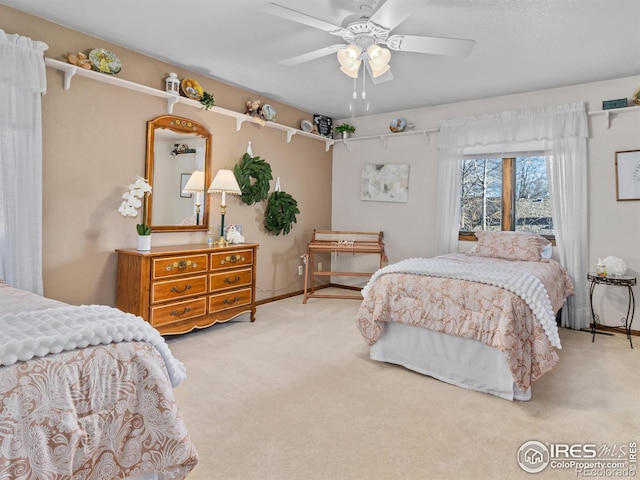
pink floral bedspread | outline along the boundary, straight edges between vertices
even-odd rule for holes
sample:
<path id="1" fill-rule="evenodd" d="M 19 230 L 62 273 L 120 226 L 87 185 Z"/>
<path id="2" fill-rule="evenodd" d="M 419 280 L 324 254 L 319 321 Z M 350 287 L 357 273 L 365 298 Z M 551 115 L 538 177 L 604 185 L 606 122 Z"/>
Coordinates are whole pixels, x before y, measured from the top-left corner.
<path id="1" fill-rule="evenodd" d="M 157 472 L 160 479 L 184 479 L 197 463 L 197 453 L 177 407 L 164 361 L 158 351 L 147 342 L 120 342 L 73 350 L 0 367 L 0 478 L 16 480 L 45 479 L 49 480 L 120 479 L 143 473 Z M 66 305 L 0 284 L 0 310 L 15 313 L 29 309 L 39 309 Z"/>
<path id="2" fill-rule="evenodd" d="M 479 341 L 505 352 L 514 381 L 519 388 L 526 389 L 537 379 L 550 370 L 558 361 L 558 356 L 541 325 L 535 318 L 526 302 L 516 294 L 491 285 L 469 281 L 402 273 L 390 273 L 381 276 L 372 284 L 359 309 L 356 325 L 365 339 L 371 346 L 383 335 L 385 322 L 395 322 L 416 326 L 443 333 Z M 562 306 L 564 299 L 573 293 L 573 285 L 565 269 L 555 259 L 544 262 L 518 262 L 466 254 L 452 254 L 444 256 L 453 262 L 478 263 L 483 262 L 514 266 L 539 278 L 546 288 L 554 311 L 558 311 Z"/>

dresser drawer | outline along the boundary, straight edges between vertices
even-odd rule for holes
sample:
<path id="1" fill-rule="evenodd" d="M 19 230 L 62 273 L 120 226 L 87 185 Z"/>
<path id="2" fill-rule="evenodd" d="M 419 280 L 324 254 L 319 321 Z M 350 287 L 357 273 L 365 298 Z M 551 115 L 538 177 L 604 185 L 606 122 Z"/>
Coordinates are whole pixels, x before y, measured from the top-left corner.
<path id="1" fill-rule="evenodd" d="M 151 307 L 150 320 L 151 325 L 156 327 L 196 317 L 206 315 L 206 297 L 200 297 L 198 298 L 175 302 L 160 306 L 155 306 Z"/>
<path id="2" fill-rule="evenodd" d="M 156 282 L 152 284 L 151 299 L 152 304 L 199 295 L 203 295 L 207 293 L 206 275 L 197 276 Z"/>
<path id="3" fill-rule="evenodd" d="M 209 296 L 209 313 L 246 305 L 250 305 L 252 302 L 252 292 L 250 287 L 245 289 L 242 289 L 220 294 L 213 294 Z"/>
<path id="4" fill-rule="evenodd" d="M 210 274 L 209 279 L 209 291 L 214 292 L 227 289 L 250 285 L 252 284 L 252 269 L 249 268 L 221 272 L 220 273 Z"/>
<path id="5" fill-rule="evenodd" d="M 207 254 L 196 254 L 192 255 L 176 256 L 160 258 L 154 258 L 152 261 L 152 279 L 156 279 L 165 278 L 173 276 L 194 273 L 203 273 L 208 270 L 207 259 Z"/>
<path id="6" fill-rule="evenodd" d="M 211 254 L 211 270 L 252 265 L 253 263 L 253 251 L 249 249 L 245 250 L 239 250 L 230 252 L 214 253 Z"/>

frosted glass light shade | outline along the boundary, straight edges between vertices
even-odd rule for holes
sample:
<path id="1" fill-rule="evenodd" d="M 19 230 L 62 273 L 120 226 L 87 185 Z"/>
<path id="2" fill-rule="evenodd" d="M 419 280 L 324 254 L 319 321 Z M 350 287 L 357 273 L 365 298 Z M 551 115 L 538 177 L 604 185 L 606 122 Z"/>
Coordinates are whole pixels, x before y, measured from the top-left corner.
<path id="1" fill-rule="evenodd" d="M 389 50 L 374 44 L 370 46 L 367 50 L 367 55 L 369 58 L 369 65 L 371 69 L 372 76 L 375 78 L 387 72 L 391 67 L 387 64 L 390 60 L 391 55 Z"/>
<path id="2" fill-rule="evenodd" d="M 361 57 L 361 49 L 356 45 L 351 45 L 338 51 L 336 55 L 341 66 L 341 71 L 352 78 L 357 78 L 359 68 L 361 64 L 360 55 Z"/>

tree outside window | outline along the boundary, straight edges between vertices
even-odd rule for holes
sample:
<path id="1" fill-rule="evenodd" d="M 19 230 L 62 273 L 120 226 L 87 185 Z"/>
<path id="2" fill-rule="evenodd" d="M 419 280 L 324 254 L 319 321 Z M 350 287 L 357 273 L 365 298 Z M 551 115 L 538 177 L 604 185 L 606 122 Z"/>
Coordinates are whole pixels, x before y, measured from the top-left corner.
<path id="1" fill-rule="evenodd" d="M 549 237 L 553 237 L 552 207 L 548 187 L 546 160 L 545 156 L 531 156 L 529 157 L 491 158 L 470 158 L 463 160 L 462 171 L 462 189 L 460 227 L 460 237 L 469 236 L 472 232 L 484 230 L 509 230 L 535 233 Z"/>

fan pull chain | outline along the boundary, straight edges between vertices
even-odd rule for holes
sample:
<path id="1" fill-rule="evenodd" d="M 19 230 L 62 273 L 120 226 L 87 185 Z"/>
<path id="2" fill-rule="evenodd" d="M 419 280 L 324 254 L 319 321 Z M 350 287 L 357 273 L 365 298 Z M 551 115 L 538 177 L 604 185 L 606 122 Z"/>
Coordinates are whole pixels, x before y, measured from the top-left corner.
<path id="1" fill-rule="evenodd" d="M 356 100 L 357 98 L 357 91 L 356 93 L 357 87 L 356 83 L 357 77 L 352 81 L 354 82 L 353 99 Z"/>
<path id="2" fill-rule="evenodd" d="M 362 99 L 365 99 L 366 97 L 365 85 L 367 73 L 363 62 L 363 82 L 362 95 Z"/>

